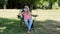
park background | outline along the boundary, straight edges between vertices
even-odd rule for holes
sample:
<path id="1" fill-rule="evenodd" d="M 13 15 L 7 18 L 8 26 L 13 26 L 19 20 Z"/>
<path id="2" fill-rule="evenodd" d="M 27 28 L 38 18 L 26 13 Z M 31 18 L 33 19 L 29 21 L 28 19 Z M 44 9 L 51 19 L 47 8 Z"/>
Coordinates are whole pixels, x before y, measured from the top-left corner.
<path id="1" fill-rule="evenodd" d="M 37 15 L 39 16 L 37 17 L 36 18 L 34 23 L 34 27 L 35 31 L 34 29 L 30 34 L 60 34 L 60 0 L 0 0 L 0 34 L 28 34 L 26 30 L 26 27 L 25 27 L 23 22 L 23 27 L 21 30 L 20 23 L 21 22 L 20 19 L 17 18 L 17 16 L 19 12 L 21 9 L 22 7 L 23 9 L 24 3 L 28 3 L 29 7 L 32 8 L 32 14 Z M 33 17 L 32 17 L 33 19 L 35 18 Z"/>

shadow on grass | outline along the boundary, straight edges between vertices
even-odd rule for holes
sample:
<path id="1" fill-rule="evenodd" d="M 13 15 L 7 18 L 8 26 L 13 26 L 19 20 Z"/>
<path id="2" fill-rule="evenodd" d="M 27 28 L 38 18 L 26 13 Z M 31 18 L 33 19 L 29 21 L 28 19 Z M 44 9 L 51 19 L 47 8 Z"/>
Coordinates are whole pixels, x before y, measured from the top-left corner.
<path id="1" fill-rule="evenodd" d="M 59 21 L 51 20 L 48 20 L 44 21 L 35 21 L 35 26 L 40 32 L 40 33 L 45 34 L 60 34 L 60 22 Z M 41 30 L 39 30 L 39 29 L 40 29 Z M 36 31 L 37 31 L 37 30 L 36 29 Z M 42 32 L 43 32 L 44 33 L 42 33 Z"/>
<path id="2" fill-rule="evenodd" d="M 60 30 L 57 30 L 57 28 L 60 28 L 60 22 L 52 20 L 48 20 L 44 21 L 43 22 L 41 21 L 36 21 L 34 22 L 34 26 L 35 30 L 30 34 L 59 34 L 60 32 Z M 26 32 L 25 28 L 23 26 L 24 29 L 21 29 L 20 24 L 20 20 L 10 19 L 4 18 L 0 18 L 0 33 L 3 34 L 22 34 L 26 33 Z"/>
<path id="3" fill-rule="evenodd" d="M 23 31 L 25 32 L 25 31 L 24 29 L 22 32 L 22 28 L 20 26 L 20 20 L 11 19 L 5 18 L 0 18 L 0 30 L 1 34 L 14 34 L 18 33 L 16 34 L 23 33 Z"/>

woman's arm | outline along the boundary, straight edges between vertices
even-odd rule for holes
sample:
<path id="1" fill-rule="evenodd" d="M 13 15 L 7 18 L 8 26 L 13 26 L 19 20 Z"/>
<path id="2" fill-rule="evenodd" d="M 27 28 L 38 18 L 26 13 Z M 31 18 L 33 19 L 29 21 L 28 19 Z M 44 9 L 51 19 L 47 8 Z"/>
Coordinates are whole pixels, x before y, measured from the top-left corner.
<path id="1" fill-rule="evenodd" d="M 24 12 L 21 12 L 21 17 L 23 17 Z"/>

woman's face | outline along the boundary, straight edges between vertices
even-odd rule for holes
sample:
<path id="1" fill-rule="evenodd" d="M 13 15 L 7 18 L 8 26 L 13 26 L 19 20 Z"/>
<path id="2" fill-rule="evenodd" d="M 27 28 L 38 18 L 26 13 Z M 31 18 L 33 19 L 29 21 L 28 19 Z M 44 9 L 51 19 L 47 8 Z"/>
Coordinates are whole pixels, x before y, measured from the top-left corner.
<path id="1" fill-rule="evenodd" d="M 25 11 L 29 10 L 28 9 L 28 6 L 25 6 Z"/>
<path id="2" fill-rule="evenodd" d="M 29 13 L 28 12 L 29 8 L 28 6 L 25 6 L 25 12 Z"/>

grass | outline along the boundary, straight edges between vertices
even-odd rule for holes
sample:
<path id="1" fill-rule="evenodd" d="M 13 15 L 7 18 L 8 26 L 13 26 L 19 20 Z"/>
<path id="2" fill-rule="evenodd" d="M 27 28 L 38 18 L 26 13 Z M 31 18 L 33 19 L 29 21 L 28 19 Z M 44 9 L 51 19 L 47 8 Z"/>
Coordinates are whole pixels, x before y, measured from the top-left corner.
<path id="1" fill-rule="evenodd" d="M 40 10 L 33 10 L 33 12 L 32 13 L 38 15 L 38 17 L 37 17 L 35 22 L 34 20 L 34 30 L 31 30 L 33 31 L 29 34 L 60 34 L 60 10 L 42 10 L 38 9 Z M 24 23 L 23 24 L 22 28 L 20 25 L 21 22 L 19 18 L 18 20 L 17 17 L 19 10 L 11 10 L 13 9 L 9 10 L 8 9 L 6 10 L 0 10 L 0 34 L 28 34 Z M 38 13 L 39 14 L 37 14 L 37 13 Z"/>
<path id="2" fill-rule="evenodd" d="M 0 18 L 0 34 L 28 34 L 26 29 L 23 24 L 23 28 L 20 27 L 20 22 L 21 24 L 20 20 L 11 19 L 5 18 Z M 34 30 L 31 30 L 33 31 L 29 34 L 60 34 L 60 30 L 57 30 L 57 28 L 60 28 L 60 25 L 57 24 L 60 24 L 60 22 L 52 20 L 47 20 L 45 21 L 35 21 L 34 24 Z"/>

